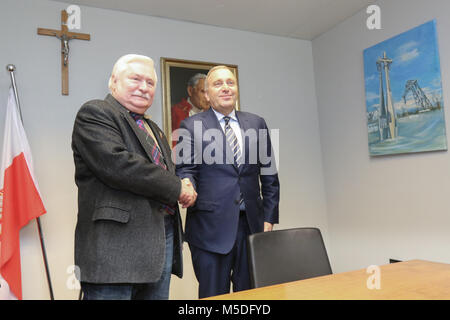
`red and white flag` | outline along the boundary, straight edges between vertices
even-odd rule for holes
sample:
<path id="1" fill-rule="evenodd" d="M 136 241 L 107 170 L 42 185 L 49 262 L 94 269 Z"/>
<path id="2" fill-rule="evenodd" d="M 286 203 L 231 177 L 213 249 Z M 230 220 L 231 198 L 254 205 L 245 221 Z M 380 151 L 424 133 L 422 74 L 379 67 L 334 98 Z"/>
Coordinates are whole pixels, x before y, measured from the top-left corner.
<path id="1" fill-rule="evenodd" d="M 6 287 L 4 282 L 8 283 L 11 298 L 22 299 L 21 267 L 20 260 L 20 242 L 19 233 L 21 228 L 27 225 L 29 221 L 38 217 L 46 212 L 34 176 L 30 148 L 19 114 L 13 89 L 9 90 L 5 124 L 2 160 L 0 172 L 0 277 L 1 291 Z M 5 295 L 5 293 L 0 291 L 0 295 Z"/>

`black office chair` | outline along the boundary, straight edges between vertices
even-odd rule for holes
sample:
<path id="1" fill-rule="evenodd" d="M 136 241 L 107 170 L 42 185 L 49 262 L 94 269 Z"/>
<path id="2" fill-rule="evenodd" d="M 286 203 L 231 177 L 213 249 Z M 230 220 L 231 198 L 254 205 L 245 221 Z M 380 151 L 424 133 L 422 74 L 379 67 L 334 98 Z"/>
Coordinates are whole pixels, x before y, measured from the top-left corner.
<path id="1" fill-rule="evenodd" d="M 248 241 L 248 252 L 249 268 L 252 288 L 256 288 L 276 284 L 331 274 L 332 272 L 325 246 L 319 229 L 315 228 L 296 228 L 255 234 L 249 236 Z"/>

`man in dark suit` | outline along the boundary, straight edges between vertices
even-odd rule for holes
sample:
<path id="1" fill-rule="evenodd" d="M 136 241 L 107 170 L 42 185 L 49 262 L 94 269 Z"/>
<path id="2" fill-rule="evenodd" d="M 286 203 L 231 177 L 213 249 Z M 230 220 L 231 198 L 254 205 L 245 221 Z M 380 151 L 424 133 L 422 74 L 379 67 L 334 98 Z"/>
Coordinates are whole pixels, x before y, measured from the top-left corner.
<path id="1" fill-rule="evenodd" d="M 194 271 L 199 282 L 199 298 L 230 292 L 230 281 L 234 291 L 250 289 L 246 242 L 248 235 L 253 233 L 272 230 L 273 224 L 278 223 L 279 191 L 279 182 L 267 127 L 264 119 L 251 113 L 235 111 L 238 94 L 238 88 L 235 76 L 227 67 L 218 66 L 209 71 L 206 81 L 206 94 L 211 108 L 204 112 L 185 119 L 181 124 L 179 132 L 180 139 L 174 151 L 176 156 L 177 174 L 182 179 L 189 178 L 198 194 L 197 202 L 187 210 L 185 237 L 191 249 Z M 263 155 L 270 155 L 266 159 Z"/>
<path id="2" fill-rule="evenodd" d="M 177 200 L 185 207 L 195 202 L 196 195 L 188 181 L 181 181 L 175 174 L 175 167 L 171 160 L 170 149 L 165 136 L 158 126 L 143 113 L 152 105 L 157 80 L 153 62 L 149 57 L 130 54 L 122 57 L 115 63 L 109 83 L 110 92 L 104 100 L 93 100 L 83 104 L 76 117 L 73 131 L 72 144 L 75 166 L 75 181 L 78 187 L 78 218 L 75 234 L 75 263 L 80 269 L 80 280 L 85 299 L 168 299 L 171 272 L 182 278 L 182 230 Z"/>

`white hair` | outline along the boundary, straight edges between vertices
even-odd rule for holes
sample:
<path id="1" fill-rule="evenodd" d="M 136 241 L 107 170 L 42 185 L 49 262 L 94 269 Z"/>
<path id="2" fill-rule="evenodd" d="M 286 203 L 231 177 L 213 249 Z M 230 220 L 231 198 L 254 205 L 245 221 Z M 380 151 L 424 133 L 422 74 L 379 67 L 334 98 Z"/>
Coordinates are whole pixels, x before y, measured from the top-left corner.
<path id="1" fill-rule="evenodd" d="M 152 67 L 155 79 L 156 82 L 157 80 L 157 76 L 156 72 L 154 68 L 154 61 L 150 58 L 146 56 L 142 55 L 134 54 L 128 54 L 119 58 L 114 65 L 109 81 L 108 87 L 112 92 L 112 87 L 114 82 L 114 78 L 118 78 L 116 77 L 122 72 L 126 70 L 129 63 L 136 62 L 141 62 L 145 64 L 149 64 Z"/>
<path id="2" fill-rule="evenodd" d="M 206 79 L 206 74 L 201 73 L 197 73 L 188 80 L 187 86 L 194 87 L 197 85 L 200 79 Z"/>

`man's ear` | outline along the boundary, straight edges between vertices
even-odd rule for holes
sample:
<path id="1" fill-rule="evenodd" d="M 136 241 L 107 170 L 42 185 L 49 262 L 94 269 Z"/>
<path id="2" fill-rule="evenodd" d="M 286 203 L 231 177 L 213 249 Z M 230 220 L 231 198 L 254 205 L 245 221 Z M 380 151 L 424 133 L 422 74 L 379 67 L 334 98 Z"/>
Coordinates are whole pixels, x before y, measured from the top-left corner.
<path id="1" fill-rule="evenodd" d="M 187 89 L 188 96 L 191 97 L 193 93 L 193 89 L 195 89 L 191 86 L 188 86 Z"/>
<path id="2" fill-rule="evenodd" d="M 108 85 L 111 92 L 114 92 L 116 88 L 117 78 L 116 79 L 115 75 L 111 75 L 110 79 L 109 80 L 109 85 Z"/>
<path id="3" fill-rule="evenodd" d="M 210 100 L 206 89 L 204 92 L 204 95 L 208 103 L 210 103 Z"/>

